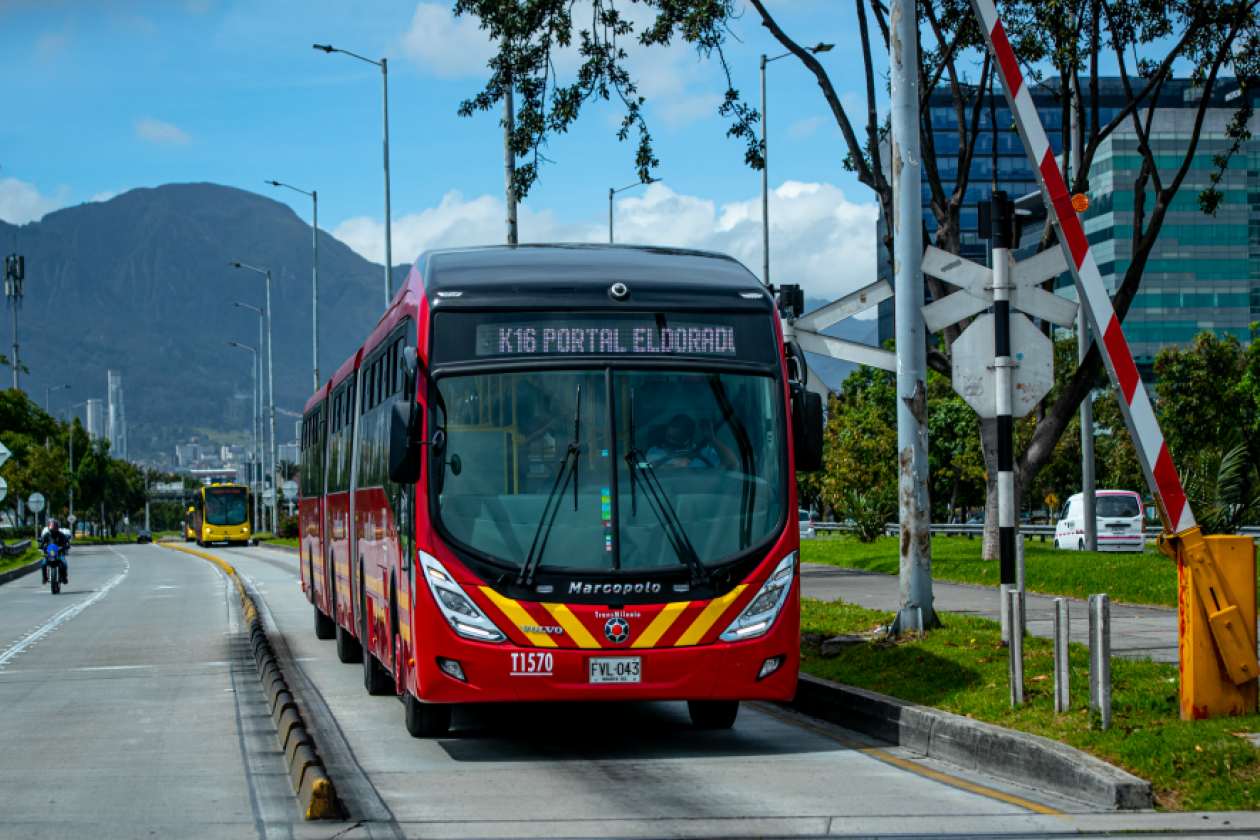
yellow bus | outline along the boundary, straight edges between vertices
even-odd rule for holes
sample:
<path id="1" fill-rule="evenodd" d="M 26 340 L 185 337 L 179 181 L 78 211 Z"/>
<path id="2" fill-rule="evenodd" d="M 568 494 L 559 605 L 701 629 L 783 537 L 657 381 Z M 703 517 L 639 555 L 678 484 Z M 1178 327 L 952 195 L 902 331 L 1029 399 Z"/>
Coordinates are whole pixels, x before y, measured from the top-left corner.
<path id="1" fill-rule="evenodd" d="M 196 538 L 196 533 L 194 523 L 194 516 L 195 508 L 191 506 L 187 509 L 184 525 L 184 536 L 186 542 L 193 542 Z"/>
<path id="2" fill-rule="evenodd" d="M 226 543 L 230 545 L 247 545 L 251 534 L 250 521 L 250 495 L 247 487 L 229 484 L 214 484 L 198 489 L 194 497 L 193 514 L 193 525 L 194 537 L 198 545 L 203 547 L 215 543 Z"/>

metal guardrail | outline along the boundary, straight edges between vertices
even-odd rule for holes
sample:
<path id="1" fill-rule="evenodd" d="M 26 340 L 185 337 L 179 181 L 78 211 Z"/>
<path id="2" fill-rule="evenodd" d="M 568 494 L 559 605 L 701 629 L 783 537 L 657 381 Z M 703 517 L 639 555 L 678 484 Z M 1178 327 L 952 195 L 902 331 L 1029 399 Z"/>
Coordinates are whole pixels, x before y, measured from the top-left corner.
<path id="1" fill-rule="evenodd" d="M 25 552 L 31 545 L 32 541 L 28 539 L 20 542 L 7 545 L 0 545 L 0 556 L 5 557 L 14 557 L 19 556 Z"/>
<path id="2" fill-rule="evenodd" d="M 929 530 L 935 535 L 976 537 L 984 534 L 984 524 L 932 524 Z M 1043 542 L 1047 536 L 1053 538 L 1056 530 L 1056 525 L 1021 525 L 1019 529 L 1021 534 L 1040 537 Z M 844 532 L 852 530 L 854 526 L 847 523 L 817 522 L 813 525 L 816 531 Z M 885 534 L 891 536 L 899 533 L 899 524 L 894 522 L 885 523 Z M 1254 536 L 1260 539 L 1260 527 L 1240 529 L 1240 533 Z M 1157 526 L 1148 526 L 1145 531 L 1146 536 L 1152 537 L 1161 533 L 1163 529 Z"/>

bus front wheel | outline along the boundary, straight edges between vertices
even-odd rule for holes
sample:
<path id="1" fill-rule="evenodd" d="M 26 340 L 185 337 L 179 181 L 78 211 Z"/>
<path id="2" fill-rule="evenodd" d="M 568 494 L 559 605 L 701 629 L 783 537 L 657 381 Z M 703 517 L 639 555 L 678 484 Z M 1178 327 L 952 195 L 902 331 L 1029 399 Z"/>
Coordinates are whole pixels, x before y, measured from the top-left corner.
<path id="1" fill-rule="evenodd" d="M 449 731 L 452 707 L 448 704 L 429 704 L 420 702 L 408 690 L 404 699 L 406 727 L 410 735 L 416 738 L 429 738 L 442 736 Z"/>
<path id="2" fill-rule="evenodd" d="M 739 702 L 734 700 L 710 700 L 706 701 L 688 701 L 688 710 L 695 728 L 703 730 L 711 730 L 728 729 L 732 727 L 738 714 L 739 708 Z"/>

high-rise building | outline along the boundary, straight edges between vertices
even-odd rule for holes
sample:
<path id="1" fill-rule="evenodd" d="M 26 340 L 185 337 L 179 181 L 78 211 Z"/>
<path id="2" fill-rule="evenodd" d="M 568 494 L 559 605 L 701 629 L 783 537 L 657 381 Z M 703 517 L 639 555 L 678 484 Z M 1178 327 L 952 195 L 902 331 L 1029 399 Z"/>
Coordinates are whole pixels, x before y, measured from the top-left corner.
<path id="1" fill-rule="evenodd" d="M 99 399 L 89 399 L 86 403 L 87 418 L 86 423 L 86 430 L 92 440 L 105 437 L 105 418 L 103 401 Z"/>
<path id="2" fill-rule="evenodd" d="M 1167 216 L 1143 274 L 1142 284 L 1122 327 L 1148 384 L 1154 355 L 1165 345 L 1184 345 L 1205 328 L 1249 340 L 1249 323 L 1260 319 L 1260 140 L 1247 141 L 1233 159 L 1218 187 L 1226 198 L 1215 218 L 1203 215 L 1196 202 L 1213 171 L 1213 157 L 1233 144 L 1224 133 L 1239 104 L 1237 86 L 1228 78 L 1216 84 L 1192 166 Z M 1134 186 L 1142 164 L 1131 122 L 1126 121 L 1099 147 L 1088 172 L 1090 207 L 1082 219 L 1107 289 L 1114 294 L 1131 263 Z M 1151 130 L 1151 144 L 1166 185 L 1185 155 L 1202 92 L 1190 79 L 1171 79 L 1163 83 Z M 977 236 L 977 203 L 991 197 L 994 166 L 992 123 L 985 105 L 960 222 L 962 256 L 984 264 L 987 244 Z M 928 115 L 946 192 L 952 189 L 951 177 L 956 177 L 958 139 L 952 95 L 946 87 L 931 93 Z M 1012 200 L 1039 191 L 1019 135 L 1010 130 L 997 132 L 997 182 Z M 1054 100 L 1057 78 L 1029 88 L 1055 154 L 1061 153 L 1063 106 Z M 1127 100 L 1119 78 L 1099 79 L 1099 123 L 1104 126 L 1120 112 Z M 892 299 L 879 305 L 879 342 L 893 337 Z M 928 206 L 931 198 L 926 176 L 922 180 L 923 217 L 930 235 L 938 224 Z M 1040 236 L 1040 225 L 1026 229 L 1018 257 L 1030 256 Z M 880 218 L 878 277 L 893 280 L 882 240 L 884 220 Z M 1013 118 L 999 92 L 995 117 L 999 128 L 1013 126 Z M 1064 274 L 1056 283 L 1059 293 L 1074 300 L 1077 296 L 1070 275 Z M 1149 214 L 1155 199 L 1149 194 L 1145 208 Z M 1260 120 L 1253 119 L 1252 132 L 1260 131 Z"/>
<path id="3" fill-rule="evenodd" d="M 107 371 L 107 434 L 110 444 L 110 453 L 112 457 L 127 460 L 127 432 L 121 373 L 114 371 Z"/>

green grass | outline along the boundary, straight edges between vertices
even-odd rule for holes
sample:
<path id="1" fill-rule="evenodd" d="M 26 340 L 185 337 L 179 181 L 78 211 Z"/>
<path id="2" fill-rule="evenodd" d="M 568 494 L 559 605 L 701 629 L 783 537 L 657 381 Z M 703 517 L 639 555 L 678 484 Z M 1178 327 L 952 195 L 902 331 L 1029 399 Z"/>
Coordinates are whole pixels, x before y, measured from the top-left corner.
<path id="1" fill-rule="evenodd" d="M 259 534 L 257 536 L 261 542 L 265 542 L 273 544 L 289 546 L 295 548 L 300 547 L 300 542 L 298 538 L 277 538 L 273 537 L 269 534 Z"/>
<path id="2" fill-rule="evenodd" d="M 1096 593 L 1108 593 L 1114 602 L 1175 607 L 1177 596 L 1177 571 L 1175 562 L 1157 553 L 1099 553 L 1055 550 L 1050 542 L 1025 541 L 1026 587 L 1030 592 L 1084 598 Z M 802 541 L 801 556 L 802 561 L 895 574 L 899 572 L 898 537 L 883 537 L 864 545 L 848 535 Z M 933 579 L 955 582 L 994 585 L 1000 582 L 998 560 L 981 560 L 982 540 L 939 536 L 931 539 Z"/>
<path id="3" fill-rule="evenodd" d="M 40 558 L 40 551 L 36 548 L 28 548 L 24 553 L 16 557 L 10 558 L 0 558 L 0 573 L 25 565 Z"/>
<path id="4" fill-rule="evenodd" d="M 1072 710 L 1059 716 L 1053 712 L 1053 649 L 1051 640 L 1028 638 L 1025 642 L 1026 705 L 1017 710 L 1009 709 L 1006 652 L 1000 645 L 1000 626 L 994 622 L 969 616 L 942 614 L 946 628 L 930 632 L 924 641 L 876 643 L 851 648 L 832 660 L 803 650 L 802 672 L 1061 741 L 1110 762 L 1153 783 L 1158 807 L 1170 810 L 1254 809 L 1260 806 L 1260 751 L 1233 732 L 1260 732 L 1260 716 L 1189 722 L 1179 720 L 1177 668 L 1171 665 L 1113 659 L 1112 730 L 1093 730 L 1087 713 L 1088 653 L 1084 646 L 1071 645 Z M 858 632 L 888 624 L 892 615 L 847 604 L 802 599 L 802 632 L 829 635 Z"/>

